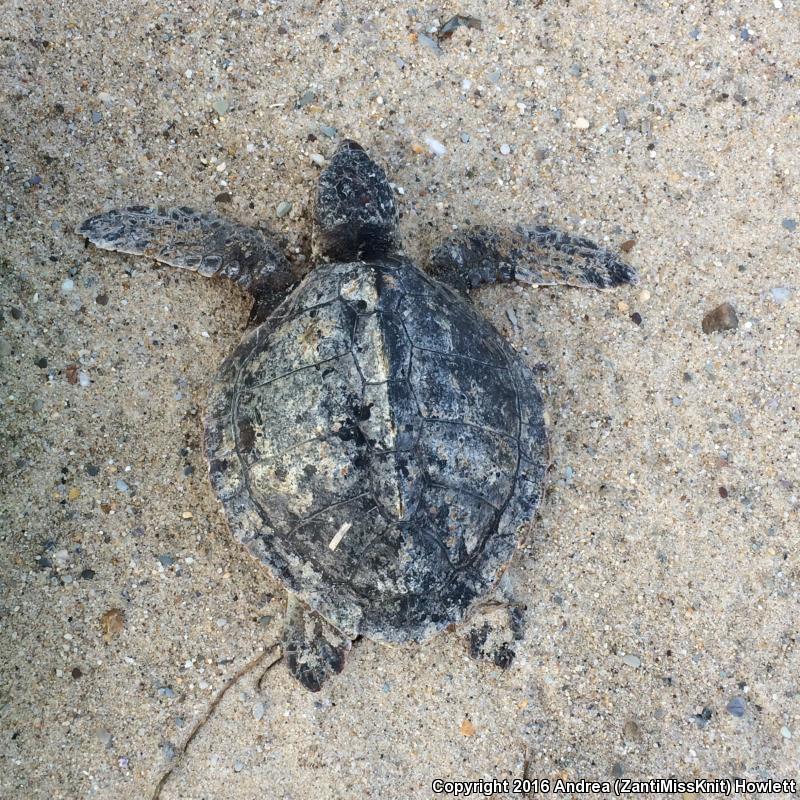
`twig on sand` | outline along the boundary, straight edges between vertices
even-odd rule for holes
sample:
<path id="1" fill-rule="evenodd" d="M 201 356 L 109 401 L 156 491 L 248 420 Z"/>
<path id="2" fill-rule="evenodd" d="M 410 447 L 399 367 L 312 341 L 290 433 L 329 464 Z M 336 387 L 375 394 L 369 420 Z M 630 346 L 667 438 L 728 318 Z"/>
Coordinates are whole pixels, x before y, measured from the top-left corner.
<path id="1" fill-rule="evenodd" d="M 284 656 L 280 646 L 276 644 L 249 662 L 228 681 L 212 701 L 207 710 L 195 724 L 182 747 L 176 756 L 173 763 L 163 775 L 156 786 L 151 800 L 159 800 L 162 791 L 171 776 L 180 766 L 191 743 L 210 719 L 228 691 L 246 675 L 255 669 L 270 656 L 278 652 L 274 659 L 265 668 L 257 683 L 257 688 L 261 690 L 264 677 Z"/>

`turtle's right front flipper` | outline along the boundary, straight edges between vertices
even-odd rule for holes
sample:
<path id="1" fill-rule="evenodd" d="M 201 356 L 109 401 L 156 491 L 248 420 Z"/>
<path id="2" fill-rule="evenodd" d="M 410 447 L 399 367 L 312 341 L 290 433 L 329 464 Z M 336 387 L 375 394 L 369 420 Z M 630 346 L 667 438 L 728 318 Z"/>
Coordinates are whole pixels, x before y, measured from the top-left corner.
<path id="1" fill-rule="evenodd" d="M 231 222 L 212 213 L 200 212 L 187 207 L 159 208 L 134 206 L 113 210 L 89 218 L 76 228 L 76 233 L 85 237 L 99 248 L 131 254 L 148 256 L 171 266 L 195 271 L 207 277 L 222 276 L 234 281 L 255 297 L 258 305 L 275 305 L 294 280 L 289 264 L 275 243 L 269 240 L 260 230 Z"/>

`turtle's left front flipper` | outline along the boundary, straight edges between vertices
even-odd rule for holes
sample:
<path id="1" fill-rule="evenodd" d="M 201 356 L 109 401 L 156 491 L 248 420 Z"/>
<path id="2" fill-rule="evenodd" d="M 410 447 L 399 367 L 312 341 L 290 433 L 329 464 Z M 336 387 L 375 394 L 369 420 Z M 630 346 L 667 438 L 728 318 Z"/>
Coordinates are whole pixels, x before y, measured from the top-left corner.
<path id="1" fill-rule="evenodd" d="M 637 282 L 637 273 L 614 253 L 600 247 L 592 241 L 544 226 L 528 227 L 519 226 L 511 229 L 494 229 L 478 227 L 456 234 L 434 249 L 430 258 L 431 272 L 438 278 L 465 292 L 483 285 L 516 281 L 532 285 L 568 285 L 587 288 L 604 289 L 624 284 Z"/>
<path id="2" fill-rule="evenodd" d="M 124 253 L 147 256 L 171 266 L 195 271 L 207 277 L 220 276 L 235 281 L 256 298 L 255 315 L 263 317 L 267 308 L 277 304 L 294 281 L 290 266 L 276 244 L 259 230 L 231 222 L 212 213 L 204 213 L 187 207 L 167 208 L 134 206 L 113 210 L 88 218 L 75 231 L 100 248 Z"/>

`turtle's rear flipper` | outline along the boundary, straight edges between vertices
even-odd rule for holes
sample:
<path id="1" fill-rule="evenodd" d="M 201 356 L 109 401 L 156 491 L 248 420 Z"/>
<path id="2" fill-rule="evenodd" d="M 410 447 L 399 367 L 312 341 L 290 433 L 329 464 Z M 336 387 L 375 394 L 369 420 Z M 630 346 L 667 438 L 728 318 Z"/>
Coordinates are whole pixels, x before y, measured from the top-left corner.
<path id="1" fill-rule="evenodd" d="M 277 305 L 294 280 L 289 264 L 277 246 L 259 230 L 231 222 L 212 213 L 200 212 L 187 207 L 159 208 L 133 206 L 114 210 L 88 218 L 76 228 L 76 233 L 85 237 L 97 247 L 108 250 L 147 256 L 171 266 L 195 271 L 207 277 L 222 276 L 234 281 L 255 297 L 259 316 L 264 316 L 263 307 Z"/>
<path id="2" fill-rule="evenodd" d="M 465 621 L 469 655 L 475 660 L 487 660 L 504 669 L 508 668 L 515 657 L 518 646 L 524 635 L 523 607 L 512 603 L 504 603 L 490 602 L 477 610 Z"/>
<path id="3" fill-rule="evenodd" d="M 313 692 L 317 692 L 330 675 L 338 673 L 343 669 L 347 654 L 351 647 L 351 640 L 306 606 L 290 593 L 288 596 L 283 646 L 289 669 L 302 685 Z"/>
<path id="4" fill-rule="evenodd" d="M 432 251 L 430 259 L 431 271 L 436 277 L 464 292 L 482 285 L 515 281 L 532 285 L 566 285 L 589 288 L 603 289 L 637 281 L 636 272 L 612 252 L 601 248 L 590 240 L 544 226 L 520 227 L 509 229 L 493 229 L 477 227 L 453 236 Z"/>

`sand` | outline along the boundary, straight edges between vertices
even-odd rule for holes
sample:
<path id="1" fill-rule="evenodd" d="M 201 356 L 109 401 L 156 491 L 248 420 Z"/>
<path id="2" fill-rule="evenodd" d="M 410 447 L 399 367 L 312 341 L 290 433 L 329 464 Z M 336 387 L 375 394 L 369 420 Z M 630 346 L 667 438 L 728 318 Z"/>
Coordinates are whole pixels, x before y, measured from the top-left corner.
<path id="1" fill-rule="evenodd" d="M 320 2 L 50 3 L 0 3 L 0 109 L 2 229 L 0 236 L 1 498 L 0 797 L 145 799 L 170 768 L 162 798 L 433 798 L 433 780 L 592 778 L 797 778 L 800 771 L 799 439 L 800 9 L 794 0 L 729 3 L 466 2 L 456 6 Z M 505 286 L 479 291 L 474 301 L 531 364 L 548 363 L 540 378 L 549 420 L 553 461 L 547 497 L 509 571 L 518 598 L 527 604 L 527 635 L 509 672 L 471 661 L 457 634 L 396 650 L 360 641 L 343 672 L 318 694 L 305 693 L 277 663 L 258 690 L 254 669 L 230 688 L 183 752 L 185 741 L 228 683 L 279 639 L 284 595 L 230 535 L 206 476 L 200 445 L 203 407 L 215 367 L 234 348 L 246 323 L 250 300 L 236 288 L 138 259 L 86 249 L 72 227 L 95 210 L 133 203 L 189 204 L 274 229 L 300 272 L 310 233 L 310 200 L 321 166 L 340 134 L 358 138 L 385 166 L 396 188 L 406 249 L 422 263 L 430 246 L 464 223 L 548 222 L 620 249 L 641 274 L 641 285 L 609 293 Z M 724 301 L 737 309 L 736 329 L 704 334 L 702 317 Z M 440 42 L 436 29 L 457 12 L 481 18 L 482 30 L 462 28 Z"/>

